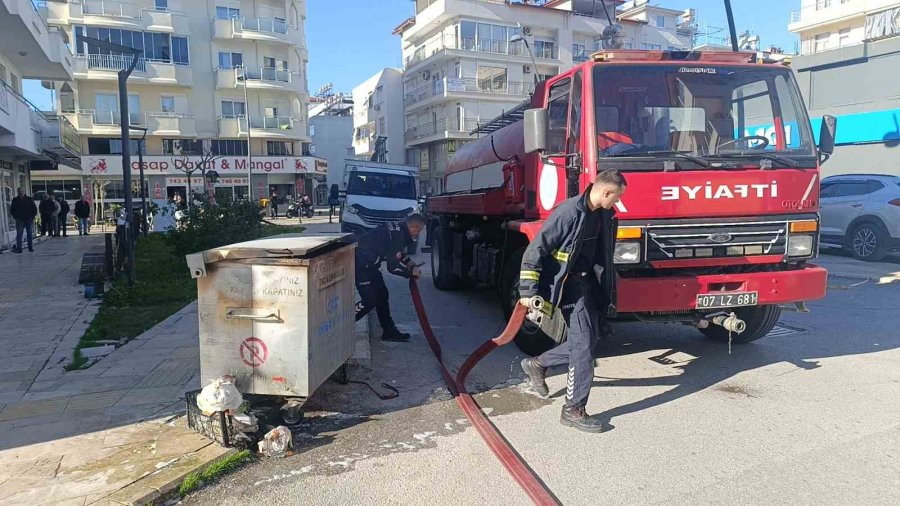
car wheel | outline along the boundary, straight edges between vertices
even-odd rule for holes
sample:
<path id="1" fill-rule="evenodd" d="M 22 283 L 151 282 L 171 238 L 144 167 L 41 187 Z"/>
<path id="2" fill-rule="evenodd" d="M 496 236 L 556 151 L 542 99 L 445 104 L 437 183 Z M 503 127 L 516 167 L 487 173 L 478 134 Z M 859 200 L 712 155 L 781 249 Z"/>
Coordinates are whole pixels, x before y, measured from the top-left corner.
<path id="1" fill-rule="evenodd" d="M 866 261 L 875 262 L 882 260 L 886 256 L 888 249 L 888 234 L 878 225 L 874 223 L 864 223 L 854 227 L 848 239 L 848 246 L 851 253 L 855 258 Z"/>

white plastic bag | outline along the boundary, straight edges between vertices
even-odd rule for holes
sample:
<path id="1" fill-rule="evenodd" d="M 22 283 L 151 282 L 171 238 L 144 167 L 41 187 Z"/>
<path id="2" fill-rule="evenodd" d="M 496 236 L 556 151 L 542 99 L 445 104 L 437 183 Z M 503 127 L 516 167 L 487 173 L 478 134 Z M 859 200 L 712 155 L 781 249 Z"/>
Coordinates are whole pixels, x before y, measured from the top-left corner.
<path id="1" fill-rule="evenodd" d="M 203 388 L 197 398 L 197 407 L 206 415 L 210 415 L 216 412 L 236 410 L 240 407 L 243 401 L 242 395 L 233 384 L 233 379 L 227 376 L 215 380 L 211 383 Z"/>
<path id="2" fill-rule="evenodd" d="M 268 457 L 284 457 L 292 447 L 292 434 L 288 428 L 284 426 L 280 426 L 267 433 L 262 440 L 258 442 L 258 448 L 260 453 Z"/>

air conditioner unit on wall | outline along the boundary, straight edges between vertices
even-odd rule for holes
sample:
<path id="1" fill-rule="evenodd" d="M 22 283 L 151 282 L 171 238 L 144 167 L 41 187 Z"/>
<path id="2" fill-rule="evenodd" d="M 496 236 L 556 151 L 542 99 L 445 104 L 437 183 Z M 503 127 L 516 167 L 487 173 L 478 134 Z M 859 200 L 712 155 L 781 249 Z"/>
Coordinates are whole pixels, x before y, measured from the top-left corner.
<path id="1" fill-rule="evenodd" d="M 422 79 L 425 80 L 429 80 L 431 77 L 431 72 L 430 70 L 426 70 L 422 72 Z"/>
<path id="2" fill-rule="evenodd" d="M 522 28 L 522 31 L 525 36 L 531 36 L 533 31 L 531 26 L 526 26 Z"/>
<path id="3" fill-rule="evenodd" d="M 532 69 L 533 70 L 531 65 L 523 65 L 523 73 L 528 74 L 532 73 Z"/>

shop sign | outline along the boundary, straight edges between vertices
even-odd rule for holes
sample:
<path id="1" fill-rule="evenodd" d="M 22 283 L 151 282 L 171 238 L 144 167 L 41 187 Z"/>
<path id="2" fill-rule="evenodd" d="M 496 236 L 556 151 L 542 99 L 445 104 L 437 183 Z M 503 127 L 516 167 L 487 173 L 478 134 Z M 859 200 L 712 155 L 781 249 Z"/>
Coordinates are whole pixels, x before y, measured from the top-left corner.
<path id="1" fill-rule="evenodd" d="M 289 174 L 309 172 L 308 167 L 317 167 L 317 159 L 313 157 L 283 157 L 253 156 L 252 161 L 252 174 Z M 199 157 L 144 156 L 144 170 L 146 174 L 175 175 L 184 175 L 189 171 L 202 171 L 203 160 Z M 82 155 L 82 168 L 85 174 L 100 175 L 122 175 L 122 160 L 120 155 Z M 226 156 L 207 161 L 205 169 L 217 171 L 222 178 L 230 175 L 247 174 L 250 162 L 247 157 Z M 131 169 L 133 174 L 140 173 L 140 163 L 137 157 L 132 157 Z"/>

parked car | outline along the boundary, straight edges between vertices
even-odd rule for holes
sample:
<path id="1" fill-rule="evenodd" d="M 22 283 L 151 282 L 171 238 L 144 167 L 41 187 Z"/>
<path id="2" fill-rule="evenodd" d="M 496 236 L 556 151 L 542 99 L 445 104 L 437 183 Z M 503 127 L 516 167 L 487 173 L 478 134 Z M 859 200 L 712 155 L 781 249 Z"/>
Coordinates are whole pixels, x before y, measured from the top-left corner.
<path id="1" fill-rule="evenodd" d="M 868 261 L 880 261 L 892 250 L 900 249 L 900 176 L 865 174 L 832 176 L 824 179 L 821 186 L 821 244 L 840 247 L 847 250 L 856 258 Z"/>

